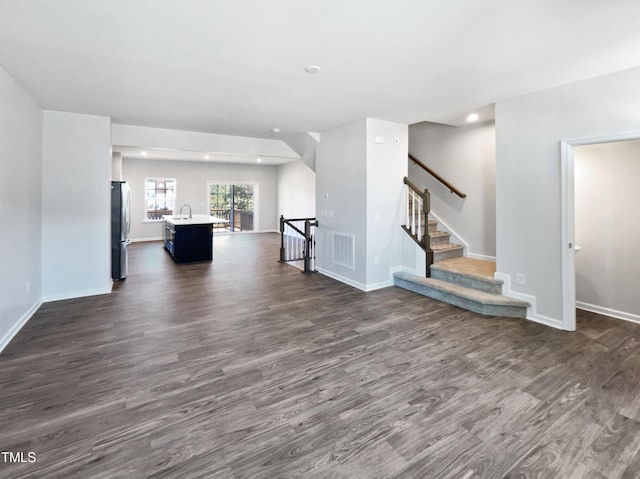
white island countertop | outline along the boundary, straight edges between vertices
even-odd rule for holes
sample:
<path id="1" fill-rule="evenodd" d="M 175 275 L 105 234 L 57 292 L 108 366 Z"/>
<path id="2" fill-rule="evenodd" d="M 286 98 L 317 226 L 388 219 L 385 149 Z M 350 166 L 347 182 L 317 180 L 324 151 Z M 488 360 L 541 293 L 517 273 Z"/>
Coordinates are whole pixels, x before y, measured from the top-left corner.
<path id="1" fill-rule="evenodd" d="M 174 215 L 168 216 L 166 215 L 162 217 L 164 221 L 177 226 L 186 225 L 214 224 L 228 224 L 230 220 L 227 220 L 207 215 L 201 214 L 194 214 L 190 219 L 188 215 Z"/>

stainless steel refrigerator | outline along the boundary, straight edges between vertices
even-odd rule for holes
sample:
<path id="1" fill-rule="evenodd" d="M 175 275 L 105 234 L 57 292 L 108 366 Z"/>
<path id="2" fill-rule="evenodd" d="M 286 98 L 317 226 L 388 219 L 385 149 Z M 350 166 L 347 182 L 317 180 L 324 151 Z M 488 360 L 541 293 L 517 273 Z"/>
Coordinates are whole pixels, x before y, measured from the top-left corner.
<path id="1" fill-rule="evenodd" d="M 130 242 L 128 237 L 130 229 L 130 192 L 128 184 L 123 181 L 111 181 L 111 235 L 112 269 L 112 280 L 117 281 L 127 278 L 128 268 L 128 254 L 127 247 Z"/>

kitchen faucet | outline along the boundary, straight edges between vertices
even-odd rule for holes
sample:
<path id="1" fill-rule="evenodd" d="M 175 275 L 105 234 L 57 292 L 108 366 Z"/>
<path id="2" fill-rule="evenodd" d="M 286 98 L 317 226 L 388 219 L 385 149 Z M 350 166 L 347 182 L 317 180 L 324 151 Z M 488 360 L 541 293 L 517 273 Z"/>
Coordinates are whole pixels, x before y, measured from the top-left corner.
<path id="1" fill-rule="evenodd" d="M 192 210 L 190 205 L 186 204 L 185 204 L 180 207 L 180 211 L 179 214 L 182 214 L 182 211 L 184 207 L 188 207 L 189 209 L 189 219 L 192 219 Z"/>

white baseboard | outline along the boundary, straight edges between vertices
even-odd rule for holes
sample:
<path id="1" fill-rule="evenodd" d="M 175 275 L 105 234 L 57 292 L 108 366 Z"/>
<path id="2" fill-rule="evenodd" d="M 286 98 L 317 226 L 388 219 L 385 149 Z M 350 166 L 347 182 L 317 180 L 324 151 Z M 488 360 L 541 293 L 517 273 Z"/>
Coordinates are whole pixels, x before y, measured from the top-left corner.
<path id="1" fill-rule="evenodd" d="M 364 284 L 338 274 L 316 266 L 318 272 L 326 276 L 351 286 L 365 292 L 368 292 L 389 287 L 394 285 L 393 273 L 400 271 L 406 271 L 407 269 L 403 267 L 390 268 L 390 276 L 388 280 L 376 283 Z"/>
<path id="2" fill-rule="evenodd" d="M 42 298 L 42 302 L 47 302 L 65 300 L 91 296 L 102 295 L 111 293 L 111 285 L 106 288 L 101 288 L 89 290 L 77 291 L 69 293 L 64 293 L 48 295 L 44 295 Z"/>
<path id="3" fill-rule="evenodd" d="M 534 296 L 514 291 L 511 288 L 511 275 L 498 272 L 494 273 L 495 278 L 503 281 L 503 295 L 512 298 L 528 302 L 531 306 L 527 310 L 527 315 L 526 319 L 535 322 L 558 329 L 565 330 L 564 326 L 561 320 L 560 320 L 542 315 L 537 312 L 536 297 Z"/>
<path id="4" fill-rule="evenodd" d="M 576 308 L 620 319 L 636 323 L 640 323 L 640 315 L 635 314 L 612 309 L 579 301 L 576 301 Z"/>
<path id="5" fill-rule="evenodd" d="M 366 285 L 365 290 L 367 292 L 385 288 L 389 287 L 394 285 L 393 279 L 385 281 Z"/>
<path id="6" fill-rule="evenodd" d="M 263 230 L 243 231 L 236 231 L 232 232 L 228 231 L 222 232 L 218 232 L 214 231 L 214 236 L 238 235 L 250 234 L 273 233 L 280 233 L 280 231 L 275 229 L 271 229 L 267 230 Z"/>
<path id="7" fill-rule="evenodd" d="M 40 307 L 42 305 L 42 301 L 36 301 L 14 324 L 3 336 L 0 340 L 0 352 L 2 352 L 11 341 L 31 318 Z"/>
<path id="8" fill-rule="evenodd" d="M 144 242 L 159 241 L 163 239 L 162 237 L 148 237 L 144 238 L 131 238 L 130 241 L 132 243 Z"/>
<path id="9" fill-rule="evenodd" d="M 338 274 L 320 267 L 316 267 L 317 271 L 322 274 L 326 276 L 356 288 L 362 291 L 366 291 L 366 286 L 359 282 L 357 282 L 351 279 Z"/>
<path id="10" fill-rule="evenodd" d="M 469 258 L 482 260 L 496 262 L 496 257 L 494 256 L 485 255 L 481 254 L 473 253 L 469 252 L 468 255 Z"/>

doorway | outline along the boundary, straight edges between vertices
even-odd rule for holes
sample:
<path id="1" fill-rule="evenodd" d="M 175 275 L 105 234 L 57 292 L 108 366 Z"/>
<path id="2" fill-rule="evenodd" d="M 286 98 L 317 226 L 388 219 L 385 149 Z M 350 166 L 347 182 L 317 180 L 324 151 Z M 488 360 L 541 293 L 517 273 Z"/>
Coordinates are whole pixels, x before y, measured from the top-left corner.
<path id="1" fill-rule="evenodd" d="M 244 231 L 254 231 L 257 227 L 257 214 L 256 201 L 258 184 L 252 183 L 210 181 L 207 186 L 208 190 L 209 209 L 210 215 L 227 221 L 214 226 L 219 231 L 239 232 Z"/>
<path id="2" fill-rule="evenodd" d="M 633 259 L 617 257 L 619 243 L 611 243 L 612 239 L 603 236 L 599 244 L 595 235 L 598 228 L 607 218 L 602 217 L 605 211 L 611 215 L 619 214 L 622 208 L 612 207 L 609 197 L 618 193 L 620 189 L 628 189 L 622 180 L 615 189 L 596 179 L 589 185 L 576 186 L 576 177 L 583 178 L 585 174 L 584 167 L 578 168 L 576 164 L 576 153 L 582 155 L 589 153 L 593 156 L 598 150 L 610 152 L 620 150 L 621 142 L 640 139 L 640 133 L 629 134 L 565 141 L 561 142 L 562 196 L 562 207 L 563 329 L 572 331 L 576 329 L 576 307 L 609 316 L 640 322 L 640 315 L 625 313 L 610 306 L 617 301 L 615 288 L 611 288 L 606 282 L 619 273 L 623 276 L 630 273 L 623 262 Z M 614 163 L 605 164 L 600 154 L 599 163 L 590 163 L 600 171 L 595 174 L 604 177 L 608 176 L 607 169 L 613 174 Z M 615 233 L 621 235 L 634 234 L 627 225 L 620 228 L 619 217 Z M 576 254 L 581 255 L 579 258 L 582 277 L 576 279 Z M 584 222 L 585 218 L 596 225 L 580 223 L 580 237 L 576 238 L 576 221 Z M 589 286 L 598 288 L 599 298 L 591 292 L 585 291 Z M 576 253 L 576 242 L 581 246 L 581 242 L 585 243 L 585 248 Z M 608 235 L 613 233 L 609 230 L 600 228 L 599 234 Z M 608 202 L 609 207 L 603 209 L 598 199 L 603 203 Z M 577 282 L 580 287 L 581 298 L 577 298 Z M 576 208 L 576 198 L 585 203 Z M 636 215 L 629 215 L 626 220 L 633 221 Z M 593 210 L 594 218 L 586 209 Z M 602 303 L 597 308 L 594 303 Z M 586 245 L 590 245 L 587 251 Z M 594 277 L 597 271 L 598 277 Z"/>

